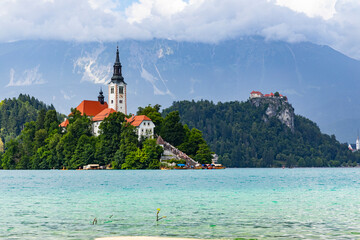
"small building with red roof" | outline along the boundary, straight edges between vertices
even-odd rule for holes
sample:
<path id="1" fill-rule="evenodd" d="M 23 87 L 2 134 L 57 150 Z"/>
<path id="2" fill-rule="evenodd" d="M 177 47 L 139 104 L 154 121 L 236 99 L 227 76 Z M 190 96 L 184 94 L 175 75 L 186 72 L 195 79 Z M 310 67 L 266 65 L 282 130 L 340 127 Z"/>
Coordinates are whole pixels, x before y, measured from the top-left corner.
<path id="1" fill-rule="evenodd" d="M 139 140 L 143 137 L 148 138 L 153 138 L 155 125 L 150 118 L 145 115 L 141 115 L 135 116 L 134 115 L 130 118 L 126 118 L 126 121 L 136 128 L 137 133 Z"/>
<path id="2" fill-rule="evenodd" d="M 263 94 L 259 91 L 252 91 L 250 94 L 250 98 L 254 98 L 263 97 Z"/>
<path id="3" fill-rule="evenodd" d="M 99 129 L 99 127 L 102 121 L 112 113 L 117 112 L 114 109 L 110 108 L 106 108 L 101 111 L 101 112 L 96 115 L 91 119 L 93 123 L 92 124 L 92 129 L 93 135 L 98 136 L 100 134 Z"/>

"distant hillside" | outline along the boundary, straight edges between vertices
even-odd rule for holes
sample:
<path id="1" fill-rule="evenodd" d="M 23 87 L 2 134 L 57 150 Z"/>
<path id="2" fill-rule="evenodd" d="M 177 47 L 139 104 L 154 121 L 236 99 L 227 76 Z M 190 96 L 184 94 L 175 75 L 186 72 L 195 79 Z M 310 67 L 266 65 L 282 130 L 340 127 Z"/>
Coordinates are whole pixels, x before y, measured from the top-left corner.
<path id="1" fill-rule="evenodd" d="M 125 81 L 128 85 L 128 111 L 134 113 L 138 106 L 160 104 L 165 107 L 169 107 L 173 101 L 209 99 L 216 102 L 221 101 L 246 100 L 253 89 L 268 93 L 277 89 L 288 97 L 295 108 L 296 112 L 316 122 L 324 133 L 333 134 L 342 142 L 354 142 L 360 125 L 360 105 L 357 98 L 360 81 L 360 61 L 350 58 L 327 46 L 316 45 L 308 42 L 290 43 L 279 41 L 269 41 L 260 37 L 248 37 L 219 42 L 215 44 L 185 42 L 157 39 L 145 41 L 125 40 L 118 43 Z M 107 88 L 106 84 L 110 79 L 113 64 L 115 60 L 116 42 L 108 42 L 104 43 L 92 42 L 83 43 L 45 40 L 0 43 L 0 77 L 3 81 L 0 90 L 0 96 L 8 98 L 23 92 L 26 83 L 26 93 L 35 96 L 41 96 L 45 102 L 52 102 L 58 111 L 65 112 L 85 99 L 96 100 L 100 87 Z"/>
<path id="2" fill-rule="evenodd" d="M 304 117 L 294 114 L 294 108 L 284 100 L 274 100 L 270 99 L 254 99 L 243 102 L 228 102 L 215 104 L 209 101 L 184 101 L 174 102 L 172 106 L 163 111 L 164 115 L 171 111 L 177 110 L 180 114 L 182 122 L 201 130 L 205 139 L 213 150 L 220 156 L 220 162 L 229 167 L 273 167 L 286 166 L 291 167 L 296 166 L 303 167 L 350 166 L 360 162 L 360 155 L 351 153 L 347 148 L 346 144 L 340 144 L 333 135 L 331 136 L 321 133 L 319 128 L 315 123 Z"/>
<path id="3" fill-rule="evenodd" d="M 52 105 L 49 106 L 35 98 L 28 95 L 20 94 L 17 98 L 5 99 L 0 102 L 0 137 L 4 143 L 18 136 L 23 128 L 25 123 L 37 120 L 38 112 L 43 109 L 46 111 L 49 110 L 54 110 L 54 106 Z"/>

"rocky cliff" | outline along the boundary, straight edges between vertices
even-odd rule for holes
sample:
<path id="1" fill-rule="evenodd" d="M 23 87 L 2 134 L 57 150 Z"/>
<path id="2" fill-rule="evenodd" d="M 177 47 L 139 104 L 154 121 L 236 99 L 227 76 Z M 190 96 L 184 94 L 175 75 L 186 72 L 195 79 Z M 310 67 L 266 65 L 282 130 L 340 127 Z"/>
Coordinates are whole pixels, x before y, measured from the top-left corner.
<path id="1" fill-rule="evenodd" d="M 275 117 L 281 121 L 279 122 L 281 122 L 291 129 L 292 133 L 295 130 L 294 125 L 294 117 L 295 119 L 294 109 L 285 99 L 278 97 L 260 97 L 258 98 L 251 98 L 250 100 L 251 104 L 252 104 L 257 107 L 267 105 L 267 106 L 263 119 L 266 123 L 267 122 L 269 118 Z"/>

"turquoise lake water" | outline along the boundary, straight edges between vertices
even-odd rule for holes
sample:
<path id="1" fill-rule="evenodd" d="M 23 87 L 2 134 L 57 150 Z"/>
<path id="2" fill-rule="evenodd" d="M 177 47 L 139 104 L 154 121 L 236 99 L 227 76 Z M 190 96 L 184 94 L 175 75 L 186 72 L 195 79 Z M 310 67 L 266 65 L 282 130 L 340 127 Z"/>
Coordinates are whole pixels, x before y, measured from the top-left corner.
<path id="1" fill-rule="evenodd" d="M 91 239 L 108 236 L 135 235 L 232 239 L 236 238 L 279 239 L 360 239 L 360 168 L 347 168 L 305 169 L 235 169 L 213 170 L 133 171 L 0 171 L 0 239 Z M 156 208 L 161 208 L 160 216 L 168 216 L 156 224 Z M 95 216 L 98 221 L 97 225 L 91 225 Z"/>

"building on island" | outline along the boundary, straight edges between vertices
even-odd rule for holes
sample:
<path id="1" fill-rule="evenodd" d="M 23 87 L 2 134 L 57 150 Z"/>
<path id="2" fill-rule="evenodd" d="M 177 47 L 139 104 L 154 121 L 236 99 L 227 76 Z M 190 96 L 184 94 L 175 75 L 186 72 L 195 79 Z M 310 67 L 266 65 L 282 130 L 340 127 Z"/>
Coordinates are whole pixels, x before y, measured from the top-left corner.
<path id="1" fill-rule="evenodd" d="M 116 59 L 113 68 L 113 75 L 109 84 L 108 83 L 109 97 L 108 96 L 109 103 L 109 107 L 115 110 L 115 111 L 124 113 L 126 116 L 127 112 L 127 105 L 126 88 L 126 84 L 122 75 L 122 66 L 120 62 L 119 53 L 118 48 L 116 54 Z"/>
<path id="2" fill-rule="evenodd" d="M 151 119 L 144 115 L 140 115 L 136 116 L 133 115 L 132 117 L 126 119 L 130 124 L 136 127 L 136 130 L 139 140 L 143 137 L 144 138 L 153 138 L 155 125 L 152 121 Z"/>
<path id="3" fill-rule="evenodd" d="M 127 115 L 127 97 L 126 84 L 122 75 L 122 66 L 120 62 L 119 51 L 117 47 L 116 55 L 116 59 L 113 68 L 113 75 L 108 85 L 108 103 L 104 101 L 105 97 L 104 97 L 102 89 L 99 91 L 98 101 L 87 100 L 83 100 L 76 108 L 81 114 L 90 117 L 92 122 L 92 131 L 93 135 L 97 136 L 100 134 L 99 127 L 102 121 L 112 113 L 117 112 L 121 112 Z M 152 138 L 154 134 L 154 130 L 155 126 L 151 119 L 144 115 L 136 116 L 133 115 L 132 117 L 124 119 L 132 125 L 136 127 L 136 131 L 140 141 L 141 137 Z M 59 126 L 65 129 L 69 123 L 69 119 L 65 119 Z"/>

